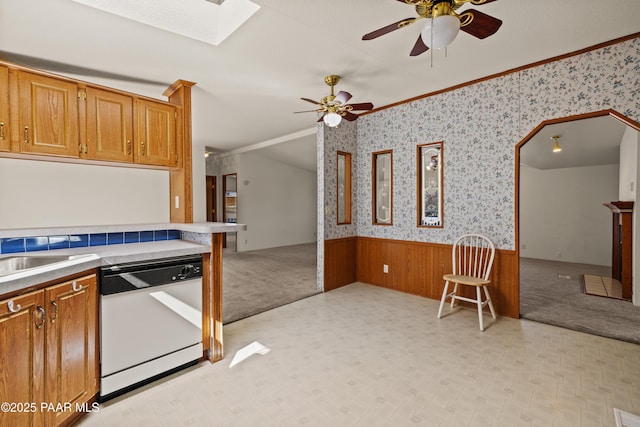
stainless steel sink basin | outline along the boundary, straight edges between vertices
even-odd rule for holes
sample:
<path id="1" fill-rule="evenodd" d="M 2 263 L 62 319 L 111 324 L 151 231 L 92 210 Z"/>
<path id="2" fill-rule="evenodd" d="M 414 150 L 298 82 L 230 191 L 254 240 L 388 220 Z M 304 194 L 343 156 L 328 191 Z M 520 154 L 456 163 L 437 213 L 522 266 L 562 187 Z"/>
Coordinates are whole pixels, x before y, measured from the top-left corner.
<path id="1" fill-rule="evenodd" d="M 32 256 L 26 255 L 24 256 L 13 256 L 5 258 L 0 258 L 0 276 L 3 276 L 16 273 L 28 269 L 45 266 L 51 264 L 76 259 L 83 256 L 74 255 L 70 256 L 44 256 L 46 255 L 38 256 L 36 255 Z"/>

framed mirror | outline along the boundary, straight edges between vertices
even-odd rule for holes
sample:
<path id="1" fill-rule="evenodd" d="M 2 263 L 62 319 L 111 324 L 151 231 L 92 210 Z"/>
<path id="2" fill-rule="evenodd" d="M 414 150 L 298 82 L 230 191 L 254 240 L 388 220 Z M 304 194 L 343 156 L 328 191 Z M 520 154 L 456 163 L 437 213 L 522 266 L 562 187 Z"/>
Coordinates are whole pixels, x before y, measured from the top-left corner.
<path id="1" fill-rule="evenodd" d="M 418 170 L 417 196 L 418 204 L 418 227 L 443 227 L 443 142 L 435 142 L 417 146 Z"/>
<path id="2" fill-rule="evenodd" d="M 373 223 L 379 225 L 392 225 L 392 150 L 373 153 L 373 184 L 372 188 L 373 196 Z"/>
<path id="3" fill-rule="evenodd" d="M 337 154 L 337 223 L 338 225 L 351 223 L 351 154 L 346 152 L 338 151 Z"/>

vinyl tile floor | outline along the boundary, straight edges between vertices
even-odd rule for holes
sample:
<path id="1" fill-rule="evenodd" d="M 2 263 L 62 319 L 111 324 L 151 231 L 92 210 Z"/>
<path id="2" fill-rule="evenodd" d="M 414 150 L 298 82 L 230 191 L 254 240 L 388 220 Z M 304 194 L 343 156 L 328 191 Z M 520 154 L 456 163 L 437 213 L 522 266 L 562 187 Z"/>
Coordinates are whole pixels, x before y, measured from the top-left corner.
<path id="1" fill-rule="evenodd" d="M 446 309 L 444 318 L 436 320 L 438 301 L 359 283 L 355 283 L 235 322 L 224 327 L 225 359 L 212 365 L 208 361 L 101 405 L 98 412 L 90 413 L 79 424 L 83 426 L 364 426 L 614 426 L 614 407 L 632 414 L 640 414 L 640 346 L 530 321 L 499 317 L 496 321 L 485 315 L 485 332 L 479 332 L 477 311 L 464 308 Z M 242 349 L 261 350 L 243 355 Z"/>

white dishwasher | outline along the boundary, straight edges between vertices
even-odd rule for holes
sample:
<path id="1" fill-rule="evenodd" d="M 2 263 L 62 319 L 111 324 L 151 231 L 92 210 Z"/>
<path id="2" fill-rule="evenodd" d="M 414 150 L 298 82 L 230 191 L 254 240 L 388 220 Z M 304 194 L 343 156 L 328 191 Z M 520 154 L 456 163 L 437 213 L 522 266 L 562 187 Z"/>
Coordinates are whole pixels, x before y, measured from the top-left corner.
<path id="1" fill-rule="evenodd" d="M 100 402 L 105 401 L 162 377 L 194 364 L 203 356 L 202 335 L 202 256 L 193 256 L 168 258 L 102 267 L 100 274 L 101 314 L 100 319 L 101 365 Z"/>

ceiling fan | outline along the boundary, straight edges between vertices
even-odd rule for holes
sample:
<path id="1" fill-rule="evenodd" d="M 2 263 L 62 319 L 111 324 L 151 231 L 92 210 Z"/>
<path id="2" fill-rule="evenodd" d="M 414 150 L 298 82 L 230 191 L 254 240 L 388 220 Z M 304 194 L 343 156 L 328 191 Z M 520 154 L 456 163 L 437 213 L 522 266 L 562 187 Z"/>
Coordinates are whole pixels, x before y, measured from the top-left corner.
<path id="1" fill-rule="evenodd" d="M 320 102 L 315 101 L 307 98 L 300 98 L 303 100 L 317 105 L 319 107 L 315 110 L 299 111 L 295 113 L 314 112 L 323 113 L 318 122 L 323 121 L 330 127 L 335 127 L 340 123 L 343 117 L 347 120 L 352 121 L 357 119 L 358 115 L 353 113 L 353 111 L 364 111 L 373 109 L 373 104 L 369 102 L 363 103 L 346 104 L 353 97 L 349 92 L 341 91 L 336 95 L 334 95 L 334 87 L 340 80 L 340 76 L 334 75 L 329 75 L 324 78 L 325 83 L 332 88 L 330 95 L 323 97 Z"/>
<path id="2" fill-rule="evenodd" d="M 496 0 L 395 0 L 413 6 L 419 17 L 407 18 L 364 35 L 362 40 L 370 40 L 404 27 L 424 18 L 428 19 L 409 55 L 416 56 L 425 52 L 431 47 L 437 49 L 445 47 L 455 39 L 459 29 L 481 40 L 496 33 L 502 24 L 501 20 L 472 9 L 467 10 L 460 14 L 456 13 L 457 9 L 467 3 L 478 5 L 489 3 Z"/>

